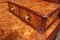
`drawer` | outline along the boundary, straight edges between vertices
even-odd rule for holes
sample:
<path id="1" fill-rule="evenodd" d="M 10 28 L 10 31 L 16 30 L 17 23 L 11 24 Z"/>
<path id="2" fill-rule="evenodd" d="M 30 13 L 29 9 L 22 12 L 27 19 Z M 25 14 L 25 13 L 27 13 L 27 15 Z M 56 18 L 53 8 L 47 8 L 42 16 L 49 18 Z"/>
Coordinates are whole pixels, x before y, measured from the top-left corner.
<path id="1" fill-rule="evenodd" d="M 35 29 L 39 29 L 40 30 L 41 23 L 42 19 L 41 18 L 37 16 L 32 13 L 22 9 L 20 9 L 20 17 L 27 22 L 33 26 L 37 28 Z"/>
<path id="2" fill-rule="evenodd" d="M 30 9 L 23 6 L 18 5 L 14 3 L 9 2 L 9 7 L 10 13 L 12 11 L 12 13 L 16 15 L 20 18 L 22 19 L 20 20 L 22 20 L 26 23 L 32 27 L 36 30 L 40 32 L 42 31 L 43 32 L 47 30 L 55 21 L 58 17 L 58 13 L 59 11 L 57 7 L 55 10 L 54 10 L 45 15 L 45 13 L 43 16 L 38 14 L 40 14 L 38 11 L 38 13 L 35 11 Z M 12 6 L 14 10 L 12 10 L 11 11 Z"/>

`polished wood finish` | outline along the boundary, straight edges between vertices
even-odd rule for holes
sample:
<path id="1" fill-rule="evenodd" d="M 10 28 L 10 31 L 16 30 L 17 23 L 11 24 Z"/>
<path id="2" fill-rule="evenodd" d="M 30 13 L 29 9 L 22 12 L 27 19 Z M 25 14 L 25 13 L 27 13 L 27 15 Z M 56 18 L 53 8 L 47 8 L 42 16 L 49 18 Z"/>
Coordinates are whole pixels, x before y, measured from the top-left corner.
<path id="1" fill-rule="evenodd" d="M 50 27 L 50 25 L 52 25 L 58 17 L 58 12 L 59 12 L 59 5 L 58 4 L 50 3 L 50 2 L 46 2 L 47 1 L 33 2 L 33 1 L 31 1 L 30 2 L 28 1 L 28 2 L 24 3 L 23 2 L 21 3 L 21 2 L 10 2 L 8 0 L 9 10 L 10 10 L 10 12 L 13 12 L 17 16 L 22 19 L 22 20 L 25 21 L 27 24 L 31 25 L 34 29 L 36 29 L 37 31 L 41 31 L 43 32 L 46 30 Z M 17 11 L 16 9 L 18 9 Z M 23 3 L 23 4 L 22 3 Z M 22 5 L 21 5 L 22 4 Z M 17 8 L 16 7 L 17 7 Z"/>

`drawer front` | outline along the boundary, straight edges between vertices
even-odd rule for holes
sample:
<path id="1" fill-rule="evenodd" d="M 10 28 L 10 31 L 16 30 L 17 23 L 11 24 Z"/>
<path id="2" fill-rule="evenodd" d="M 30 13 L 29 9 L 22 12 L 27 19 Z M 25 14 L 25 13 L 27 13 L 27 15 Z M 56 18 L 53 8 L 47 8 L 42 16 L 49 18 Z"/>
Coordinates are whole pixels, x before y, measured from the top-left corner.
<path id="1" fill-rule="evenodd" d="M 10 11 L 14 13 L 15 15 L 19 16 L 19 7 L 15 5 L 11 4 L 10 5 Z"/>
<path id="2" fill-rule="evenodd" d="M 49 17 L 48 18 L 46 24 L 46 28 L 50 26 L 49 25 L 53 24 L 56 19 L 58 18 L 58 13 L 60 12 L 57 11 Z"/>
<path id="3" fill-rule="evenodd" d="M 34 14 L 22 9 L 20 9 L 20 16 L 21 18 L 29 23 L 35 27 L 37 27 L 35 28 L 39 30 L 41 25 L 41 20 L 42 22 L 41 18 L 35 15 Z"/>

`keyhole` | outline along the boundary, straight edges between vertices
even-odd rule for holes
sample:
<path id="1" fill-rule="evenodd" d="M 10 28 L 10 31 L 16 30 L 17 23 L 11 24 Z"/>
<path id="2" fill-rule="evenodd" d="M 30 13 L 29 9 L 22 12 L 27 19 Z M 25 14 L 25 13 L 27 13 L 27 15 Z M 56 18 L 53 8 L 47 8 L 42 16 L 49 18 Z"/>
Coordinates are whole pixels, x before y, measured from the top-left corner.
<path id="1" fill-rule="evenodd" d="M 26 16 L 26 18 L 25 16 L 26 20 L 30 20 L 30 16 Z"/>

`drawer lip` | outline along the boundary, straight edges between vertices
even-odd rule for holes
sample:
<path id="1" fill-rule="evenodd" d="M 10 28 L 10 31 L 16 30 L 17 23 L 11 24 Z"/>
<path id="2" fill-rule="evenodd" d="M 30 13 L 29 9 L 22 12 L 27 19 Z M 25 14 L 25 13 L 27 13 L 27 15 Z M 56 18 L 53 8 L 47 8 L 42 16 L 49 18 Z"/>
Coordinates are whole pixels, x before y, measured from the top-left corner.
<path id="1" fill-rule="evenodd" d="M 7 1 L 7 2 L 17 6 L 22 8 L 23 9 L 36 15 L 43 18 L 47 18 L 51 15 L 55 13 L 53 12 L 57 12 L 55 11 L 59 10 L 59 7 L 55 8 L 53 11 L 48 14 L 45 15 L 39 12 L 33 10 L 24 6 L 18 5 L 18 4 L 13 2 Z"/>

